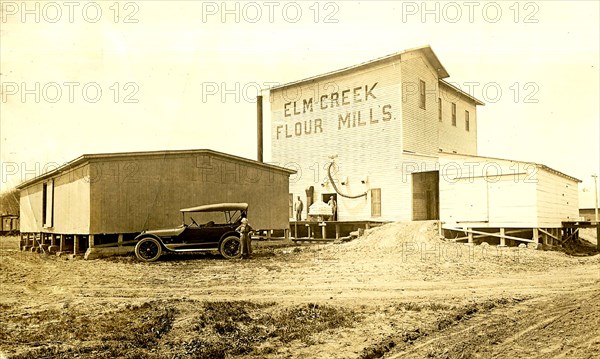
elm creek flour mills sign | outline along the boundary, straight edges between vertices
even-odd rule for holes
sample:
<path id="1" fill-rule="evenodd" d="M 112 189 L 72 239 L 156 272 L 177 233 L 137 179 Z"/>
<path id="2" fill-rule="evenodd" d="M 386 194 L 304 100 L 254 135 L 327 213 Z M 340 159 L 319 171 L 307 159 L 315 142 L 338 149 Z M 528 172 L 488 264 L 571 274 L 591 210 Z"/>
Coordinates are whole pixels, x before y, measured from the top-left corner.
<path id="1" fill-rule="evenodd" d="M 392 117 L 392 105 L 388 104 L 376 106 L 380 103 L 376 94 L 376 88 L 379 82 L 374 83 L 324 94 L 287 102 L 283 105 L 283 120 L 283 124 L 278 124 L 276 128 L 276 140 L 298 136 L 324 133 L 323 123 L 327 123 L 325 129 L 330 130 L 337 130 L 377 124 L 381 121 L 390 121 Z M 326 87 L 337 87 L 335 83 L 328 83 Z M 289 96 L 284 90 L 283 95 L 284 99 Z M 337 109 L 337 117 L 332 112 Z M 296 93 L 293 98 L 298 97 Z"/>

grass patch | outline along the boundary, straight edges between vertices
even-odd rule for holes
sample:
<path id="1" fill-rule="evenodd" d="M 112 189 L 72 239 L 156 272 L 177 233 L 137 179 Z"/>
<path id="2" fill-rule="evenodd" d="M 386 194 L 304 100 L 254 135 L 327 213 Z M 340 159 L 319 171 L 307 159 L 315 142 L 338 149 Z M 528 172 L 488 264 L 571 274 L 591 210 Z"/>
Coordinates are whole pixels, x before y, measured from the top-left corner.
<path id="1" fill-rule="evenodd" d="M 380 358 L 396 347 L 404 347 L 409 346 L 421 338 L 432 334 L 438 331 L 442 331 L 469 319 L 478 313 L 490 311 L 494 308 L 517 303 L 523 300 L 519 298 L 499 298 L 476 303 L 472 303 L 462 306 L 440 303 L 423 303 L 407 302 L 397 303 L 393 305 L 394 309 L 417 312 L 425 311 L 440 312 L 448 312 L 446 313 L 441 313 L 441 318 L 436 321 L 431 325 L 403 331 L 394 335 L 390 335 L 376 343 L 365 348 L 359 356 L 360 359 L 369 359 Z M 442 358 L 448 357 L 443 355 L 442 348 L 430 350 L 429 357 Z"/>
<path id="2" fill-rule="evenodd" d="M 276 310 L 272 308 L 275 303 L 260 304 L 244 301 L 227 301 L 223 302 L 205 302 L 204 311 L 199 317 L 195 329 L 201 333 L 203 340 L 196 340 L 183 345 L 188 355 L 220 358 L 224 355 L 263 354 L 269 354 L 276 351 L 272 344 L 285 344 L 298 340 L 308 345 L 314 344 L 313 335 L 327 330 L 352 326 L 358 318 L 354 312 L 346 309 L 327 305 L 322 305 L 310 303 Z M 203 339 L 211 337 L 217 339 L 211 341 Z"/>
<path id="3" fill-rule="evenodd" d="M 108 357 L 123 356 L 129 353 L 153 347 L 162 336 L 171 330 L 175 313 L 174 309 L 159 302 L 153 302 L 135 306 L 129 306 L 121 310 L 102 313 L 96 316 L 91 316 L 83 311 L 65 310 L 47 310 L 8 318 L 6 325 L 1 325 L 5 330 L 1 333 L 3 337 L 2 346 L 18 344 L 24 344 L 33 349 L 21 354 L 10 357 L 12 358 L 51 357 L 71 357 L 76 354 L 81 356 L 100 357 L 100 353 L 107 353 Z M 78 342 L 78 346 L 67 348 L 55 343 Z M 97 341 L 103 342 L 99 347 Z"/>
<path id="4" fill-rule="evenodd" d="M 458 307 L 456 305 L 434 302 L 419 303 L 415 302 L 403 302 L 394 304 L 394 308 L 397 310 L 414 311 L 418 312 L 425 311 L 433 311 L 433 312 L 454 310 Z"/>

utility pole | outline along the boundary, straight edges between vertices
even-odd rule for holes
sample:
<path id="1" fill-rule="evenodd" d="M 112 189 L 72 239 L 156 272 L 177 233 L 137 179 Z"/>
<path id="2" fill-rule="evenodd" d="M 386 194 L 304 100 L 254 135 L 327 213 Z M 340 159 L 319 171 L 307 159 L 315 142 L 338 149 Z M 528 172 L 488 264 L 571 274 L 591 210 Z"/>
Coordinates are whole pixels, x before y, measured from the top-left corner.
<path id="1" fill-rule="evenodd" d="M 595 219 L 597 242 L 597 250 L 600 251 L 600 223 L 598 223 L 598 192 L 597 177 L 599 177 L 595 174 L 591 176 L 594 178 L 595 203 Z"/>
<path id="2" fill-rule="evenodd" d="M 598 214 L 598 187 L 597 180 L 598 176 L 595 174 L 591 175 L 594 179 L 594 183 L 595 201 L 595 222 L 598 222 L 599 219 Z"/>

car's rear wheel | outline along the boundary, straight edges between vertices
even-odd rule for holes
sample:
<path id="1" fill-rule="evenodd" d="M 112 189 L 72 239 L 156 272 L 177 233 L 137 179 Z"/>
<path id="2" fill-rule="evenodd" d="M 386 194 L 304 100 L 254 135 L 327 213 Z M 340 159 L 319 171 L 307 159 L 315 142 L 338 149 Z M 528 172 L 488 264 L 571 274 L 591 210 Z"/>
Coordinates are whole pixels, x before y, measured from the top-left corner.
<path id="1" fill-rule="evenodd" d="M 155 261 L 161 256 L 162 252 L 162 247 L 159 241 L 152 237 L 145 237 L 140 240 L 137 244 L 135 248 L 135 253 L 137 258 L 141 261 L 146 262 L 150 262 Z"/>
<path id="2" fill-rule="evenodd" d="M 241 241 L 239 237 L 233 236 L 228 236 L 221 242 L 220 247 L 220 252 L 223 257 L 227 259 L 233 259 L 241 257 Z"/>

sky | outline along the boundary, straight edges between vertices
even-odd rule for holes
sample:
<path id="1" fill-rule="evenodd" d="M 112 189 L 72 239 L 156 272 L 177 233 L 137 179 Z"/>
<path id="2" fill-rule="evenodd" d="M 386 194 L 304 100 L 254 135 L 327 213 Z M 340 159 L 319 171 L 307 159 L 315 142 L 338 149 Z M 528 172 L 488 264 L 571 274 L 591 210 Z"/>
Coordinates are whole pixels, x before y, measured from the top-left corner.
<path id="1" fill-rule="evenodd" d="M 487 104 L 478 108 L 478 155 L 539 162 L 582 180 L 580 207 L 593 207 L 593 181 L 591 175 L 599 172 L 600 1 L 460 1 L 456 2 L 389 1 L 205 2 L 195 1 L 98 1 L 94 2 L 2 1 L 0 55 L 1 68 L 0 139 L 1 182 L 2 190 L 87 153 L 205 148 L 256 159 L 256 95 L 261 92 L 268 97 L 268 87 L 310 77 L 415 47 L 430 45 L 451 76 L 446 79 Z M 265 161 L 270 159 L 269 115 L 265 124 Z"/>

